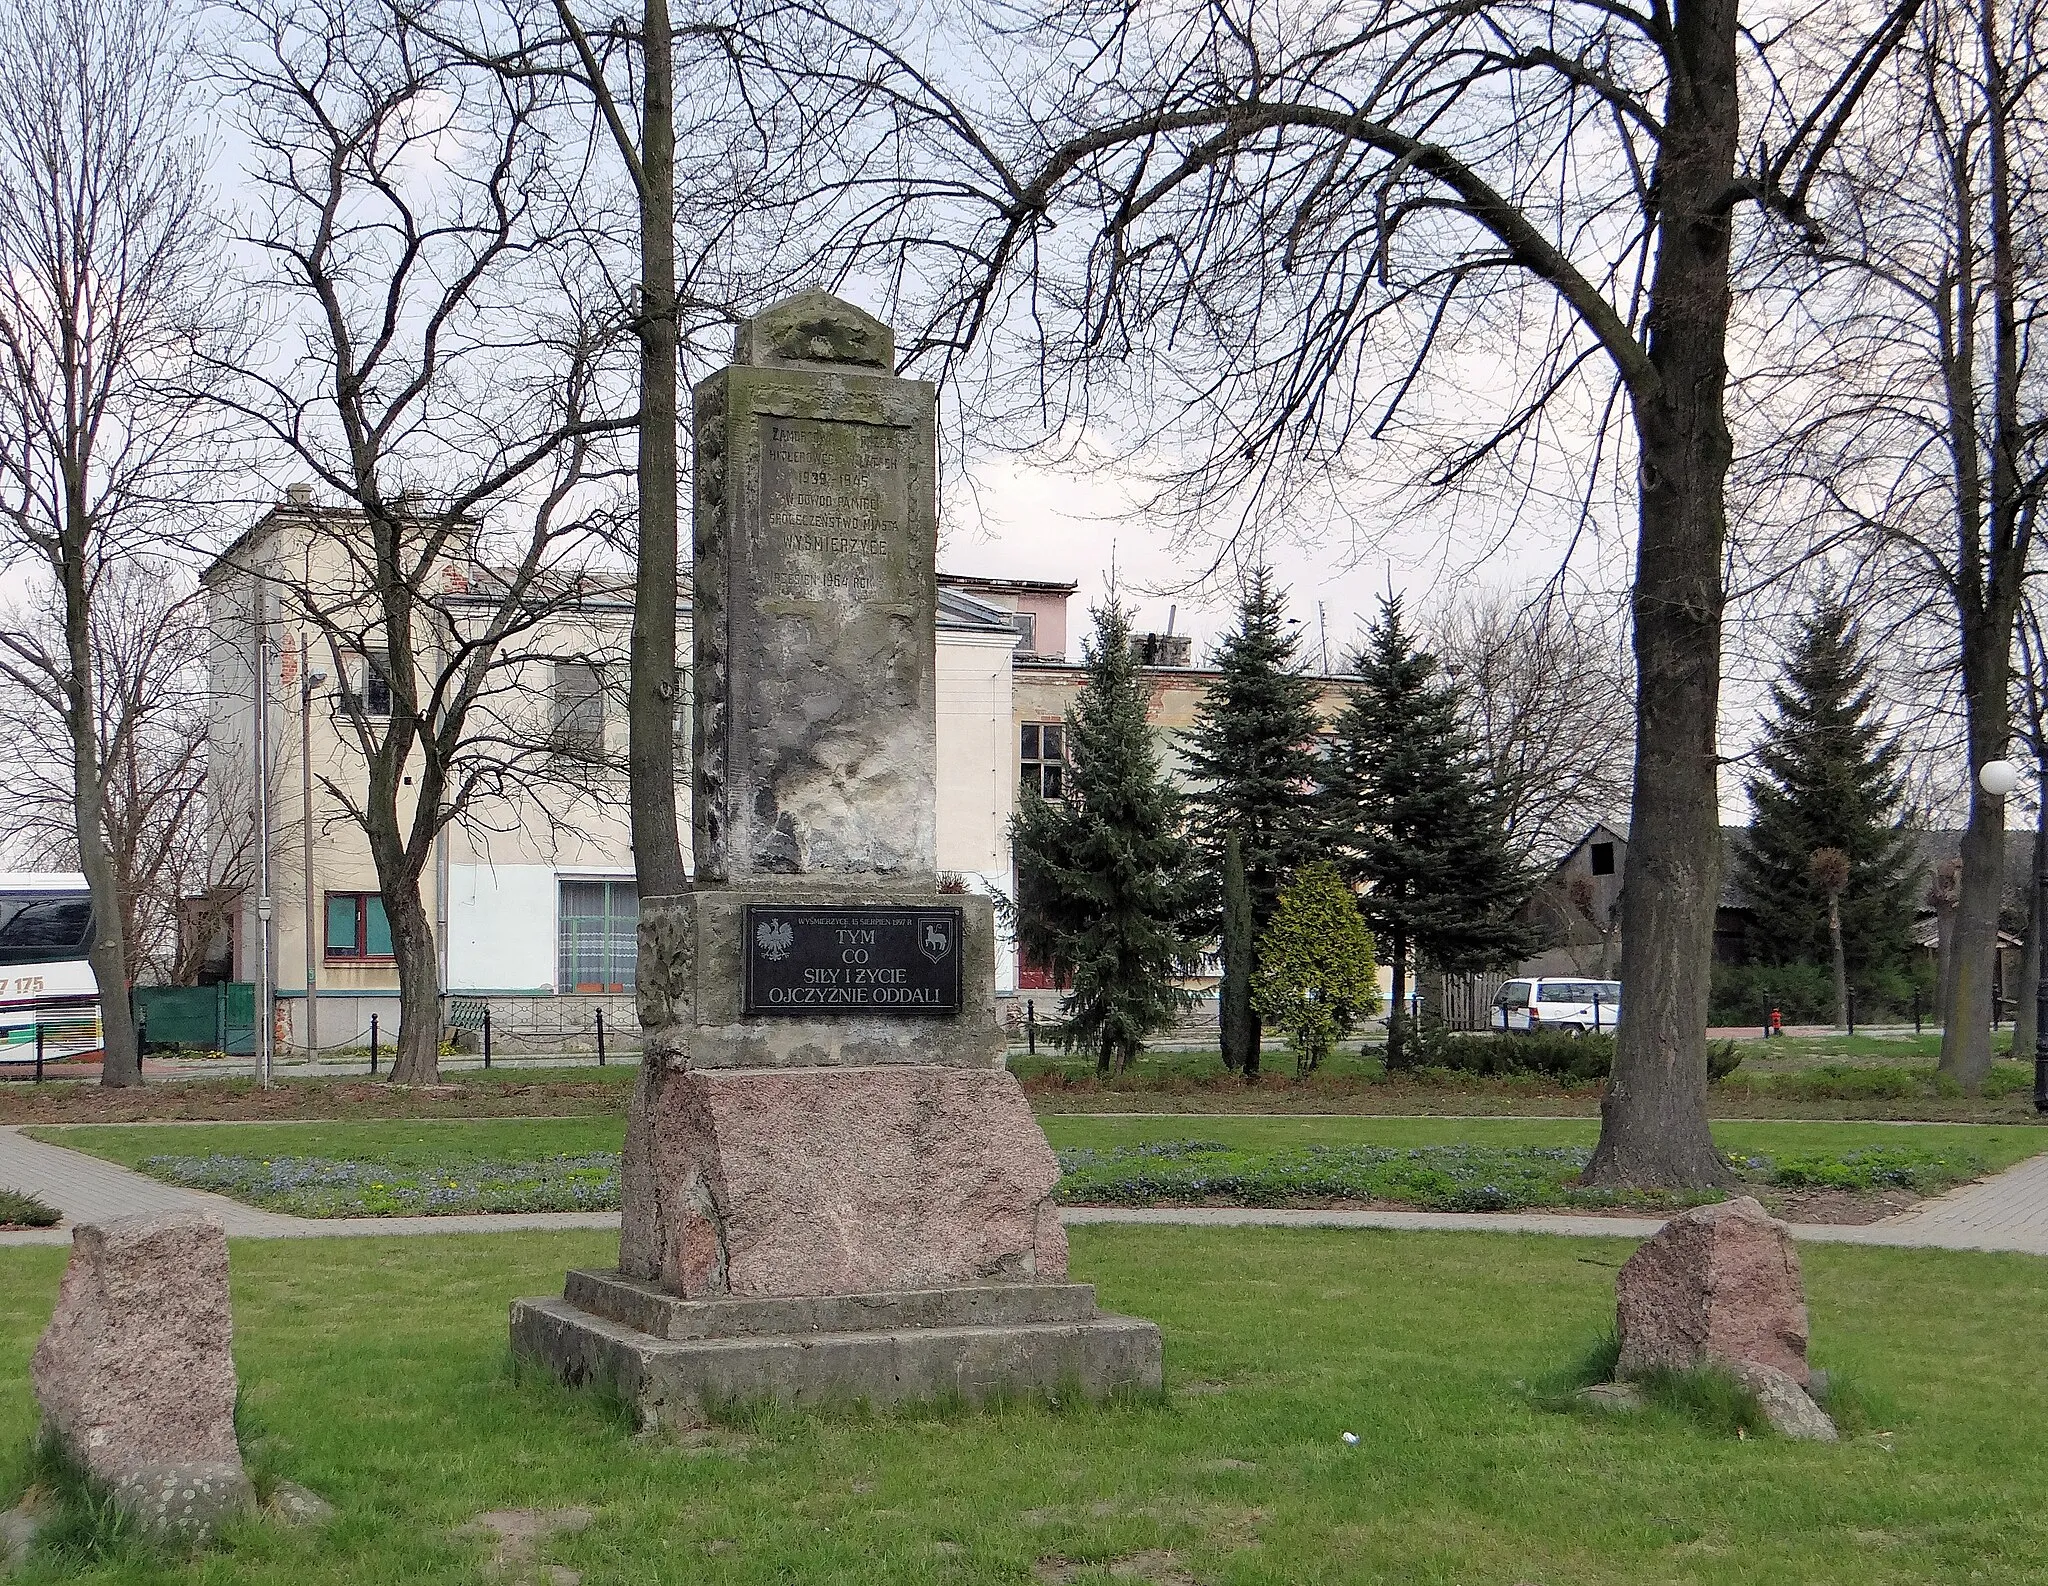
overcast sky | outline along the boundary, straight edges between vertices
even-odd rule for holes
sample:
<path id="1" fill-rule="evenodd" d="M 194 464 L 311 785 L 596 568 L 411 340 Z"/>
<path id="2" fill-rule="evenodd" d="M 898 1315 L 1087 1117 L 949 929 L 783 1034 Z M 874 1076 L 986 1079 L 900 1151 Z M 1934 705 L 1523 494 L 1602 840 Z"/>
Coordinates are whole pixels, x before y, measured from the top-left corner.
<path id="1" fill-rule="evenodd" d="M 1200 658 L 1231 623 L 1231 591 L 1225 587 L 1190 593 L 1184 587 L 1203 559 L 1174 551 L 1167 534 L 1133 510 L 1143 484 L 1116 470 L 1093 471 L 1004 458 L 975 466 L 967 487 L 950 490 L 945 505 L 939 565 L 947 572 L 1076 582 L 1076 620 L 1107 593 L 1112 572 L 1141 629 L 1192 634 Z M 1433 516 L 1418 519 L 1363 553 L 1273 541 L 1264 553 L 1289 593 L 1292 614 L 1306 629 L 1305 656 L 1319 662 L 1323 628 L 1333 669 L 1389 588 L 1406 596 L 1410 613 L 1420 618 L 1470 585 L 1532 591 L 1557 571 L 1565 552 L 1561 537 L 1530 524 L 1504 547 L 1466 540 L 1455 525 Z M 1606 545 L 1588 537 L 1572 557 L 1573 598 L 1614 602 L 1626 571 Z"/>

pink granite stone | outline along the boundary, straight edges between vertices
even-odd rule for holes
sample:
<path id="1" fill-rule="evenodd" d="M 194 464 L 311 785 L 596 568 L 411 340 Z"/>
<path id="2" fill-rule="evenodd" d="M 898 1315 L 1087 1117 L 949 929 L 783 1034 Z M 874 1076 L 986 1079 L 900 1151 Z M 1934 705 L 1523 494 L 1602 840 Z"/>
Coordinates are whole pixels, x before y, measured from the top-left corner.
<path id="1" fill-rule="evenodd" d="M 234 1425 L 236 1392 L 226 1236 L 220 1223 L 197 1213 L 142 1214 L 78 1227 L 52 1320 L 33 1353 L 30 1376 L 45 1426 L 94 1474 L 111 1483 L 145 1465 L 218 1465 L 242 1471 Z"/>
<path id="2" fill-rule="evenodd" d="M 1755 1200 L 1746 1197 L 1696 1208 L 1671 1219 L 1657 1235 L 1645 1242 L 1622 1268 L 1617 1285 L 1617 1318 L 1621 1349 L 1616 1375 L 1625 1378 L 1658 1368 L 1686 1369 L 1711 1359 L 1732 1365 L 1747 1362 L 1776 1369 L 1803 1388 L 1808 1381 L 1808 1324 L 1800 1266 L 1786 1225 L 1770 1216 Z"/>
<path id="3" fill-rule="evenodd" d="M 1067 1271 L 1067 1243 L 1052 1194 L 1059 1168 L 1016 1080 L 1005 1071 L 892 1064 L 878 1067 L 663 1071 L 643 1075 L 630 1125 L 625 1167 L 621 1268 L 686 1297 L 823 1295 L 925 1288 L 994 1280 L 1057 1280 Z"/>

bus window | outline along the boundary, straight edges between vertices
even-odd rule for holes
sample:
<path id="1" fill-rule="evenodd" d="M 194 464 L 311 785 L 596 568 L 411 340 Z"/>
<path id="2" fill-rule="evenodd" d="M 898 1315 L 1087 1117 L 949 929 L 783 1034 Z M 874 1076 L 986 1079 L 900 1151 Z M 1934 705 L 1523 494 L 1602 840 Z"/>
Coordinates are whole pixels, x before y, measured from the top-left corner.
<path id="1" fill-rule="evenodd" d="M 71 954 L 83 952 L 90 944 L 92 917 L 90 899 L 73 896 L 16 897 L 0 898 L 0 962 L 14 952 L 60 952 Z"/>

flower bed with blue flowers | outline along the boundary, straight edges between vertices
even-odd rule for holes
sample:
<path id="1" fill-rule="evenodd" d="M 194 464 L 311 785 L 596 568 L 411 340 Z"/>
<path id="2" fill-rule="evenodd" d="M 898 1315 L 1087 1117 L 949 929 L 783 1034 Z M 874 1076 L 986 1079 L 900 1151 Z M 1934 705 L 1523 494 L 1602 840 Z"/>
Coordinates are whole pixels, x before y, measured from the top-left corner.
<path id="1" fill-rule="evenodd" d="M 1719 1195 L 1589 1189 L 1576 1184 L 1592 1153 L 1584 1147 L 1450 1145 L 1401 1148 L 1364 1145 L 1321 1146 L 1245 1151 L 1215 1141 L 1173 1141 L 1061 1151 L 1060 1199 L 1070 1203 L 1141 1205 L 1197 1203 L 1260 1206 L 1339 1201 L 1383 1202 L 1441 1211 L 1494 1211 L 1525 1208 L 1664 1209 L 1718 1199 Z M 1866 1192 L 1899 1187 L 1927 1195 L 1979 1176 L 1985 1165 L 1972 1155 L 1889 1145 L 1844 1153 L 1778 1159 L 1741 1155 L 1729 1159 L 1744 1188 L 1783 1190 L 1829 1188 Z"/>
<path id="2" fill-rule="evenodd" d="M 427 1168 L 400 1168 L 386 1163 L 293 1156 L 262 1158 L 224 1154 L 149 1157 L 142 1165 L 145 1172 L 171 1183 L 221 1193 L 267 1209 L 309 1217 L 406 1216 L 492 1212 L 551 1212 L 616 1210 L 619 1204 L 619 1157 L 614 1152 L 516 1161 L 457 1160 Z"/>
<path id="3" fill-rule="evenodd" d="M 1581 1188 L 1576 1182 L 1591 1154 L 1585 1147 L 1446 1145 L 1407 1148 L 1355 1145 L 1246 1149 L 1205 1140 L 1169 1140 L 1104 1148 L 1060 1150 L 1059 1199 L 1070 1204 L 1279 1206 L 1367 1201 L 1444 1211 L 1499 1211 L 1525 1208 L 1666 1209 L 1721 1198 L 1715 1194 L 1649 1193 Z M 154 1156 L 142 1163 L 144 1170 L 167 1182 L 218 1192 L 267 1209 L 312 1217 L 617 1210 L 619 1203 L 619 1156 L 604 1152 L 506 1161 L 455 1160 L 426 1167 L 302 1156 Z M 1741 1185 L 1751 1189 L 1937 1192 L 1980 1175 L 1985 1164 L 1967 1153 L 1889 1145 L 1837 1154 L 1729 1157 Z"/>

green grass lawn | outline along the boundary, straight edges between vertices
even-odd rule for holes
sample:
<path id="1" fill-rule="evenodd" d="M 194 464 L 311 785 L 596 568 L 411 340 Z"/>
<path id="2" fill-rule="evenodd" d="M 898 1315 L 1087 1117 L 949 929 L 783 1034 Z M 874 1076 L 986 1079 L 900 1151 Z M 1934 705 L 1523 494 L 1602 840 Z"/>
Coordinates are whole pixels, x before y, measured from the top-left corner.
<path id="1" fill-rule="evenodd" d="M 1220 1199 L 1263 1205 L 1332 1199 L 1387 1200 L 1442 1209 L 1505 1209 L 1522 1206 L 1683 1205 L 1688 1197 L 1616 1197 L 1570 1184 L 1598 1132 L 1590 1121 L 1204 1115 L 1198 1118 L 1123 1116 L 1044 1118 L 1047 1135 L 1070 1171 L 1061 1193 L 1072 1201 L 1148 1202 Z M 31 1134 L 178 1182 L 228 1193 L 258 1205 L 306 1215 L 380 1215 L 481 1210 L 566 1210 L 615 1206 L 622 1119 L 597 1117 L 516 1121 L 104 1126 L 32 1129 Z M 2023 1126 L 1748 1122 L 1717 1125 L 1716 1140 L 1762 1188 L 1832 1183 L 1859 1189 L 1908 1187 L 1928 1194 L 2048 1148 L 2048 1132 Z M 1423 1159 L 1385 1156 L 1422 1150 Z"/>
<path id="2" fill-rule="evenodd" d="M 507 1370 L 506 1301 L 557 1289 L 565 1266 L 608 1262 L 613 1242 L 592 1234 L 235 1243 L 236 1354 L 250 1430 L 267 1437 L 276 1471 L 326 1494 L 342 1512 L 324 1532 L 296 1535 L 253 1526 L 190 1566 L 39 1560 L 24 1579 L 229 1586 L 478 1582 L 484 1548 L 448 1533 L 487 1508 L 590 1505 L 591 1529 L 550 1543 L 542 1559 L 581 1570 L 587 1586 L 914 1582 L 948 1586 L 1146 1580 L 1228 1586 L 1409 1582 L 1464 1586 L 1752 1586 L 2039 1581 L 2048 1552 L 2048 1449 L 2034 1433 L 2048 1411 L 2033 1322 L 2048 1301 L 2048 1265 L 2034 1258 L 1842 1248 L 1805 1251 L 1816 1360 L 1848 1375 L 1880 1414 L 1873 1433 L 1836 1447 L 1722 1439 L 1666 1413 L 1617 1421 L 1543 1411 L 1532 1388 L 1578 1355 L 1611 1316 L 1613 1272 L 1628 1242 L 1316 1231 L 1102 1228 L 1076 1231 L 1073 1266 L 1112 1305 L 1163 1325 L 1169 1390 L 1162 1404 L 1061 1412 L 1026 1406 L 984 1415 L 766 1417 L 704 1437 L 636 1439 L 598 1399 Z M 23 1448 L 33 1424 L 25 1361 L 54 1299 L 61 1250 L 0 1249 L 0 1450 Z"/>

